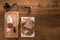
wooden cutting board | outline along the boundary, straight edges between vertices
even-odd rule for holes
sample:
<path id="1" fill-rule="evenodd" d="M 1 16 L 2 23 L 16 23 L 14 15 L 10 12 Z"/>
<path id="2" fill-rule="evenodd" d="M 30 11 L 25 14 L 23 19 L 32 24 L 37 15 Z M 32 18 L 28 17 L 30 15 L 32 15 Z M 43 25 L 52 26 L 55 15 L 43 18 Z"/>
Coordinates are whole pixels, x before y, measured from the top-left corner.
<path id="1" fill-rule="evenodd" d="M 19 18 L 19 13 L 16 11 L 10 11 L 5 13 L 5 18 L 4 23 L 5 21 L 4 32 L 4 37 L 7 38 L 17 38 L 18 36 L 18 30 Z M 15 26 L 16 30 L 16 33 L 14 33 L 14 25 L 10 32 L 7 32 L 8 25 L 7 20 L 8 14 L 12 19 L 13 25 L 14 23 L 14 17 L 15 15 L 15 20 L 16 28 Z"/>

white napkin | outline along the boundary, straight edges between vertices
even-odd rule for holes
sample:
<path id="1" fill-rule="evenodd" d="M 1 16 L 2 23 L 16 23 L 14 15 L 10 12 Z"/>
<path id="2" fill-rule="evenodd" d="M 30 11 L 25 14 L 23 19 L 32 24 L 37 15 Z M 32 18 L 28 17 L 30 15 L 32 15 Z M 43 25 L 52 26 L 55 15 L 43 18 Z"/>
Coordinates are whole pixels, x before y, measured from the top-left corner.
<path id="1" fill-rule="evenodd" d="M 7 32 L 10 32 L 11 30 L 11 28 L 7 28 Z"/>
<path id="2" fill-rule="evenodd" d="M 8 15 L 7 18 L 7 23 L 12 23 L 12 19 L 11 16 Z"/>

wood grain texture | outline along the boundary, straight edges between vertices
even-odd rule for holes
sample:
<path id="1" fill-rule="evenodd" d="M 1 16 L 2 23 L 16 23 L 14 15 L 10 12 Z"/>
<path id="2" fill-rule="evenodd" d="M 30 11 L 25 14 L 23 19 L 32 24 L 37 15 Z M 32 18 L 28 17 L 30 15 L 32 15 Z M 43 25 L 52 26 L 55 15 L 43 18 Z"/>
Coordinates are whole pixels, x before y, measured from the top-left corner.
<path id="1" fill-rule="evenodd" d="M 32 5 L 32 10 L 31 10 L 31 14 L 30 15 L 26 15 L 25 13 L 27 13 L 27 12 L 25 12 L 26 10 L 24 9 L 24 11 L 22 9 L 20 9 L 21 7 L 20 6 L 18 10 L 20 13 L 19 21 L 21 21 L 21 19 L 20 19 L 22 16 L 33 16 L 36 17 L 36 26 L 35 27 L 36 27 L 36 36 L 34 38 L 21 38 L 21 35 L 20 34 L 21 31 L 20 31 L 20 27 L 21 25 L 19 25 L 19 28 L 18 28 L 19 29 L 19 37 L 18 38 L 6 39 L 6 38 L 4 38 L 4 32 L 3 31 L 4 30 L 4 14 L 5 14 L 5 10 L 3 9 L 3 3 L 8 2 L 9 3 L 11 2 L 11 0 L 7 1 L 7 0 L 0 0 L 0 8 L 1 10 L 0 10 L 0 40 L 60 40 L 60 0 L 57 0 L 57 4 L 58 6 L 57 7 L 52 7 L 51 3 L 49 3 L 50 1 L 47 2 L 46 4 L 43 5 L 43 7 L 42 6 L 40 6 L 40 3 L 43 4 L 43 3 L 40 2 L 40 0 L 36 0 L 39 1 L 38 3 L 36 2 L 36 5 Z M 17 1 L 12 1 L 12 4 L 11 5 L 15 2 Z M 21 2 L 21 0 L 19 2 Z M 23 12 L 24 14 L 22 14 Z M 20 3 L 17 3 L 20 4 Z M 48 4 L 50 4 L 48 5 Z M 51 0 L 52 1 L 52 0 Z M 9 2 L 10 1 L 10 2 Z M 21 3 L 22 4 L 22 3 Z M 47 4 L 48 3 L 48 4 Z M 28 6 L 29 6 L 29 5 Z M 31 5 L 30 5 L 31 6 Z M 2 9 L 1 8 L 2 8 Z M 20 24 L 20 23 L 19 23 Z"/>
<path id="2" fill-rule="evenodd" d="M 19 18 L 19 13 L 16 11 L 11 11 L 13 12 L 9 11 L 5 13 L 5 19 L 4 23 L 5 21 L 4 30 L 4 34 L 5 38 L 18 38 L 18 30 Z M 14 26 L 12 27 L 10 32 L 7 32 L 8 25 L 7 22 L 7 18 L 9 15 L 12 19 L 12 24 L 14 25 L 15 23 L 16 27 L 16 33 L 14 33 Z M 14 17 L 15 17 L 15 18 L 14 19 Z"/>

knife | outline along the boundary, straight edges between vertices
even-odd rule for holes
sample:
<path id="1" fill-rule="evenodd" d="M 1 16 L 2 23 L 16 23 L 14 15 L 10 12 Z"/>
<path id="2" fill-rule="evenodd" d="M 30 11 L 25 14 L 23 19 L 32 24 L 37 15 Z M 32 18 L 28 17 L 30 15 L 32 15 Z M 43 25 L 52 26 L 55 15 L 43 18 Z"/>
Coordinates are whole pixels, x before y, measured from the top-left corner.
<path id="1" fill-rule="evenodd" d="M 7 32 L 10 32 L 12 27 L 13 27 L 13 24 L 11 16 L 8 15 L 7 17 L 7 21 L 8 27 L 7 28 Z"/>
<path id="2" fill-rule="evenodd" d="M 16 33 L 16 17 L 14 15 L 14 25 L 13 23 L 14 29 L 14 33 Z"/>

